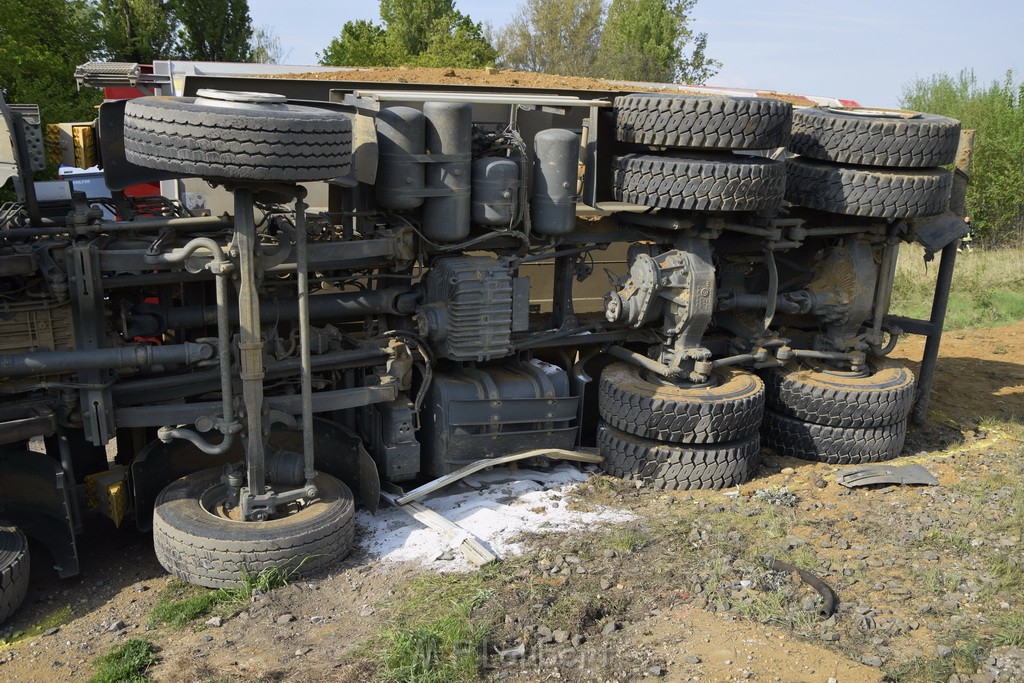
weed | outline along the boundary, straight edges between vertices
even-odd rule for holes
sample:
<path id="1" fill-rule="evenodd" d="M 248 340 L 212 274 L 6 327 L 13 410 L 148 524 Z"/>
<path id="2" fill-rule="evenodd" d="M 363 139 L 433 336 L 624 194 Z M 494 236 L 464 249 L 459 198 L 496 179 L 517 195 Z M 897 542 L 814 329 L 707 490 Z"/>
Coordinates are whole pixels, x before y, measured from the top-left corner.
<path id="1" fill-rule="evenodd" d="M 988 559 L 990 572 L 997 581 L 998 590 L 1004 590 L 1014 595 L 1024 594 L 1024 564 L 1017 558 L 1005 555 L 994 555 Z"/>
<path id="2" fill-rule="evenodd" d="M 229 614 L 239 605 L 248 602 L 255 592 L 265 593 L 288 584 L 289 579 L 298 569 L 269 568 L 257 573 L 251 573 L 243 568 L 242 586 L 235 588 L 226 588 L 214 590 L 193 586 L 179 580 L 172 581 L 161 593 L 156 604 L 151 611 L 149 621 L 152 626 L 166 625 L 176 629 L 220 609 Z"/>
<path id="3" fill-rule="evenodd" d="M 1007 646 L 1019 648 L 1024 647 L 1024 611 L 1018 610 L 993 616 L 991 626 L 991 633 L 994 646 Z"/>
<path id="4" fill-rule="evenodd" d="M 796 494 L 791 491 L 787 486 L 764 489 L 757 489 L 753 495 L 754 500 L 775 506 L 788 507 L 795 507 L 798 501 Z"/>
<path id="5" fill-rule="evenodd" d="M 625 554 L 632 554 L 642 549 L 650 544 L 652 540 L 650 536 L 644 531 L 636 528 L 619 528 L 602 537 L 599 541 L 599 546 L 606 548 L 613 549 Z"/>
<path id="6" fill-rule="evenodd" d="M 155 648 L 152 643 L 145 639 L 133 638 L 95 660 L 94 665 L 96 671 L 87 683 L 141 683 L 149 680 L 148 671 L 158 660 Z"/>
<path id="7" fill-rule="evenodd" d="M 970 637 L 954 646 L 949 654 L 944 656 L 926 657 L 915 659 L 900 666 L 894 670 L 888 672 L 888 679 L 896 683 L 930 683 L 934 681 L 946 681 L 955 674 L 960 673 L 973 674 L 978 668 L 984 649 L 975 637 Z"/>
<path id="8" fill-rule="evenodd" d="M 945 595 L 956 590 L 962 581 L 962 577 L 944 571 L 938 567 L 931 567 L 927 569 L 915 571 L 915 582 L 927 590 L 937 595 Z"/>
<path id="9" fill-rule="evenodd" d="M 401 601 L 395 605 L 395 625 L 387 629 L 372 643 L 366 655 L 376 661 L 378 680 L 426 683 L 476 680 L 482 663 L 482 650 L 487 628 L 473 619 L 473 612 L 483 604 L 491 594 L 482 587 L 482 577 L 435 577 L 415 581 L 409 585 Z"/>

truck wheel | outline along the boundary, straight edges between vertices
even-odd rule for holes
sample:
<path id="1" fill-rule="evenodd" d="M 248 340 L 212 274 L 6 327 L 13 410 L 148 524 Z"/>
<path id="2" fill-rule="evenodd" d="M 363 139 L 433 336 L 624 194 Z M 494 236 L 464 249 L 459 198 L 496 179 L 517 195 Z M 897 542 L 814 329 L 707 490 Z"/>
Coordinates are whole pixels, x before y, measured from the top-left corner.
<path id="1" fill-rule="evenodd" d="M 709 386 L 695 387 L 665 383 L 649 378 L 643 370 L 628 363 L 616 363 L 603 370 L 599 385 L 599 415 L 612 427 L 640 437 L 664 442 L 701 444 L 731 442 L 757 434 L 764 406 L 764 384 L 755 374 L 732 368 L 717 368 L 712 373 Z"/>
<path id="2" fill-rule="evenodd" d="M 806 108 L 794 110 L 792 126 L 793 135 L 788 147 L 792 151 L 803 156 L 837 163 L 902 168 L 927 168 L 940 166 L 954 161 L 960 137 L 960 122 L 939 115 L 913 113 L 913 118 L 881 114 L 874 116 L 866 115 L 855 109 L 845 110 L 822 108 Z"/>
<path id="3" fill-rule="evenodd" d="M 6 621 L 21 605 L 27 594 L 30 572 L 30 556 L 26 537 L 17 527 L 7 524 L 0 526 L 0 623 Z"/>
<path id="4" fill-rule="evenodd" d="M 354 502 L 350 490 L 340 481 L 321 472 L 315 482 L 319 492 L 318 497 L 302 506 L 296 506 L 283 515 L 263 522 L 237 522 L 223 507 L 225 488 L 220 480 L 222 468 L 217 467 L 187 475 L 167 486 L 156 499 L 153 520 L 153 537 L 157 558 L 168 572 L 190 583 L 216 588 L 241 586 L 244 577 L 273 567 L 306 575 L 328 567 L 344 558 L 350 552 L 354 535 Z"/>
<path id="5" fill-rule="evenodd" d="M 646 94 L 642 93 L 616 97 L 613 106 L 615 116 L 617 141 L 657 146 L 703 149 L 768 149 L 784 147 L 790 139 L 792 106 L 779 100 L 765 98 L 721 96 Z"/>
<path id="6" fill-rule="evenodd" d="M 870 372 L 862 376 L 832 373 L 800 363 L 765 370 L 762 374 L 765 384 L 767 405 L 774 410 L 808 422 L 837 427 L 879 427 L 903 421 L 907 418 L 914 399 L 914 377 L 912 372 L 900 363 L 887 359 L 880 359 L 869 363 Z"/>
<path id="7" fill-rule="evenodd" d="M 760 448 L 759 436 L 755 435 L 733 442 L 716 444 L 706 447 L 670 444 L 641 438 L 616 429 L 602 421 L 597 430 L 598 452 L 605 457 L 601 467 L 610 475 L 626 479 L 642 481 L 657 489 L 676 490 L 721 489 L 741 484 L 750 480 L 757 466 Z"/>
<path id="8" fill-rule="evenodd" d="M 887 170 L 836 166 L 828 163 L 793 157 L 785 162 L 787 175 L 784 197 L 790 202 L 809 208 L 839 214 L 878 218 L 896 218 L 929 216 L 942 213 L 948 204 L 952 182 L 952 175 L 944 169 L 919 169 Z"/>
<path id="9" fill-rule="evenodd" d="M 661 157 L 652 155 L 633 154 L 615 158 L 613 166 L 613 194 L 617 200 L 645 206 L 684 210 L 713 211 L 755 211 L 776 208 L 781 202 L 785 189 L 785 169 L 782 162 L 760 157 L 748 157 L 729 155 L 695 155 L 684 158 Z"/>
<path id="10" fill-rule="evenodd" d="M 774 450 L 781 455 L 832 464 L 856 464 L 886 461 L 898 456 L 902 450 L 907 430 L 907 420 L 884 426 L 859 428 L 820 425 L 795 418 L 767 409 L 762 424 L 762 444 Z"/>
<path id="11" fill-rule="evenodd" d="M 278 97 L 257 93 L 240 93 L 251 101 L 224 101 L 210 97 L 186 97 L 169 99 L 150 97 L 133 99 L 126 104 L 124 126 L 125 155 L 128 161 L 140 166 L 191 176 L 232 180 L 293 182 L 329 179 L 347 174 L 350 168 L 352 128 L 350 119 L 336 112 L 278 102 Z"/>

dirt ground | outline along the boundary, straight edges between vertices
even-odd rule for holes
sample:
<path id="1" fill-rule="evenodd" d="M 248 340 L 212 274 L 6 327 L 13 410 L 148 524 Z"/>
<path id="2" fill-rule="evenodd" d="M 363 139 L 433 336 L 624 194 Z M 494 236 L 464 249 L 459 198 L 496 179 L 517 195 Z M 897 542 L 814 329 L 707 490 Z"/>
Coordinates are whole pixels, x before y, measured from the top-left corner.
<path id="1" fill-rule="evenodd" d="M 835 467 L 779 458 L 766 449 L 756 479 L 736 492 L 658 493 L 600 475 L 578 488 L 572 504 L 619 506 L 644 518 L 645 524 L 581 534 L 547 534 L 531 539 L 528 553 L 489 571 L 485 584 L 491 597 L 480 610 L 496 625 L 488 636 L 486 677 L 492 680 L 626 681 L 653 678 L 675 681 L 823 681 L 933 680 L 968 681 L 1024 680 L 1024 618 L 1004 619 L 1022 613 L 1024 576 L 994 569 L 1019 566 L 1020 530 L 1005 519 L 1024 483 L 1020 433 L 998 427 L 1024 417 L 1024 364 L 1015 354 L 1024 324 L 946 334 L 927 426 L 913 429 L 901 462 L 921 462 L 940 479 L 940 487 L 889 487 L 850 491 L 834 483 Z M 92 659 L 129 637 L 148 637 L 158 646 L 160 661 L 150 673 L 156 681 L 301 681 L 366 680 L 366 662 L 353 655 L 369 636 L 391 623 L 388 605 L 404 583 L 425 570 L 381 565 L 359 548 L 331 573 L 259 596 L 214 627 L 198 621 L 179 630 L 149 627 L 149 613 L 170 580 L 155 561 L 148 537 L 129 528 L 116 530 L 106 518 L 89 514 L 80 544 L 82 575 L 59 582 L 47 566 L 45 550 L 34 547 L 30 597 L 1 633 L 11 644 L 0 647 L 0 679 L 11 681 L 75 681 L 89 677 Z M 765 552 L 817 571 L 839 594 L 840 610 L 826 621 L 815 614 L 821 602 L 793 576 L 767 572 L 759 559 Z M 922 353 L 923 339 L 903 340 L 893 355 L 915 363 Z M 501 658 L 494 652 L 523 645 L 523 657 Z M 770 502 L 783 486 L 794 495 L 782 505 Z"/>

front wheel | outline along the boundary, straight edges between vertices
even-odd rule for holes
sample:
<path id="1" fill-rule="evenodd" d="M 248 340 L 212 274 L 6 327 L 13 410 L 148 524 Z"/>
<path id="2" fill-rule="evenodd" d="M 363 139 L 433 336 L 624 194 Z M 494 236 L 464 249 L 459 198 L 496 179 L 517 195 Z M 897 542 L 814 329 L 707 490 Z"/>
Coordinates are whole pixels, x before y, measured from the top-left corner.
<path id="1" fill-rule="evenodd" d="M 314 499 L 283 507 L 278 516 L 262 522 L 244 522 L 232 518 L 232 511 L 224 507 L 226 488 L 220 481 L 222 468 L 213 468 L 187 475 L 167 486 L 156 499 L 153 522 L 154 545 L 158 560 L 168 572 L 190 583 L 215 588 L 240 588 L 246 576 L 274 568 L 301 574 L 309 574 L 342 560 L 351 551 L 354 535 L 354 499 L 347 486 L 330 475 L 320 473 L 314 481 L 319 495 Z"/>

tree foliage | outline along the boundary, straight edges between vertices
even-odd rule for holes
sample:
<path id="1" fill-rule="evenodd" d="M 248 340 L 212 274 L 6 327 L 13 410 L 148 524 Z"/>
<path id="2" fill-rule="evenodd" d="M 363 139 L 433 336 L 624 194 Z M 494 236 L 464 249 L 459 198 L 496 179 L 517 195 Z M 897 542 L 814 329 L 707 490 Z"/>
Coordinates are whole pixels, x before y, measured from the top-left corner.
<path id="1" fill-rule="evenodd" d="M 173 3 L 168 0 L 99 0 L 97 5 L 100 19 L 100 35 L 107 57 L 114 61 L 141 63 L 151 63 L 155 60 L 176 57 L 178 24 Z"/>
<path id="2" fill-rule="evenodd" d="M 92 107 L 102 99 L 101 92 L 89 89 L 79 91 L 75 89 L 74 73 L 76 66 L 89 61 L 97 54 L 99 44 L 97 27 L 99 23 L 94 6 L 85 0 L 0 0 L 0 86 L 6 90 L 5 99 L 10 103 L 39 104 L 44 122 L 88 120 L 96 116 Z"/>
<path id="3" fill-rule="evenodd" d="M 602 0 L 525 0 L 509 23 L 497 32 L 494 42 L 499 54 L 499 66 L 521 70 L 554 73 L 567 76 L 595 76 L 601 33 L 601 25 L 604 7 Z"/>
<path id="4" fill-rule="evenodd" d="M 979 83 L 973 71 L 965 70 L 954 76 L 939 74 L 927 79 L 919 79 L 906 86 L 902 98 L 904 108 L 939 114 L 960 120 L 964 129 L 974 129 L 976 134 L 970 183 L 967 194 L 967 208 L 977 235 L 993 242 L 1005 241 L 1012 236 L 1019 237 L 1024 228 L 1024 106 L 1024 83 L 1020 82 L 1012 70 L 1007 71 L 1002 81 L 994 81 L 987 85 Z"/>
<path id="5" fill-rule="evenodd" d="M 251 59 L 253 31 L 247 0 L 176 0 L 175 11 L 181 26 L 178 35 L 181 47 L 182 58 L 203 61 L 245 62 Z"/>
<path id="6" fill-rule="evenodd" d="M 475 68 L 494 64 L 496 52 L 484 35 L 481 25 L 455 9 L 453 0 L 382 0 L 380 4 L 382 24 L 362 20 L 346 22 L 339 36 L 333 39 L 319 56 L 321 64 L 335 66 L 393 66 L 406 65 Z"/>
<path id="7" fill-rule="evenodd" d="M 611 0 L 602 30 L 597 69 L 599 75 L 609 79 L 686 83 L 703 83 L 717 72 L 721 64 L 706 57 L 707 34 L 701 33 L 696 35 L 688 28 L 689 14 L 697 0 Z M 687 47 L 693 45 L 689 54 L 685 54 Z"/>
<path id="8" fill-rule="evenodd" d="M 389 66 L 391 61 L 387 47 L 385 27 L 366 20 L 358 20 L 345 23 L 339 36 L 333 39 L 319 56 L 320 64 L 335 66 Z"/>
<path id="9" fill-rule="evenodd" d="M 263 64 L 280 64 L 286 60 L 292 50 L 285 51 L 280 37 L 274 32 L 272 26 L 264 25 L 254 28 L 250 44 L 250 53 L 248 61 Z"/>

